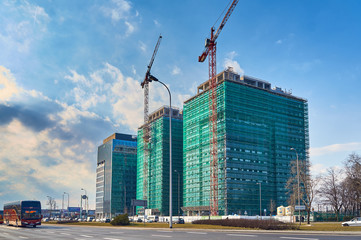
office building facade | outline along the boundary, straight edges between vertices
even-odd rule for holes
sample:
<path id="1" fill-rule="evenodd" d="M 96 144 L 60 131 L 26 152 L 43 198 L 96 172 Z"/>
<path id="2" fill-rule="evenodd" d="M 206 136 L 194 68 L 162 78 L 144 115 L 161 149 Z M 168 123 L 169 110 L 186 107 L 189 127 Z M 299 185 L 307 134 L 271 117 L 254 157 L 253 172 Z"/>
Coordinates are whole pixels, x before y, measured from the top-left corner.
<path id="1" fill-rule="evenodd" d="M 125 134 L 115 133 L 103 141 L 103 144 L 98 147 L 98 152 L 96 176 L 96 218 L 100 219 L 105 218 L 111 218 L 117 215 L 127 213 L 132 213 L 131 200 L 136 198 L 136 180 L 137 158 L 137 141 L 136 136 Z"/>

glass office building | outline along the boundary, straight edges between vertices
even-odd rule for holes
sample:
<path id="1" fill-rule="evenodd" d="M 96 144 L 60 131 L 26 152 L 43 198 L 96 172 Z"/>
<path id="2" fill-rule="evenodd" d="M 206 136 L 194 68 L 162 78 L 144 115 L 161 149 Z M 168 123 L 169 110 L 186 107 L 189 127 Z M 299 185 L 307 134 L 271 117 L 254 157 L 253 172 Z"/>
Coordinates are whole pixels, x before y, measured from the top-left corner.
<path id="1" fill-rule="evenodd" d="M 265 81 L 251 77 L 238 75 L 230 68 L 217 75 L 217 132 L 218 166 L 218 214 L 240 214 L 257 215 L 260 211 L 260 197 L 262 214 L 268 214 L 271 200 L 278 206 L 287 204 L 288 196 L 285 187 L 287 181 L 290 176 L 289 162 L 296 159 L 295 152 L 289 149 L 295 148 L 301 160 L 308 160 L 309 139 L 308 128 L 308 105 L 307 100 L 295 96 L 279 88 L 271 88 L 271 84 Z M 209 129 L 209 86 L 208 81 L 199 86 L 197 95 L 189 99 L 184 103 L 183 116 L 184 120 L 183 131 L 183 173 L 184 177 L 183 200 L 183 210 L 189 215 L 209 215 L 210 197 L 210 139 L 211 135 Z"/>
<path id="2" fill-rule="evenodd" d="M 131 213 L 131 200 L 136 198 L 136 180 L 137 158 L 137 141 L 136 136 L 125 134 L 115 133 L 103 141 L 102 145 L 98 147 L 98 152 L 96 176 L 96 218 L 100 219 L 105 218 L 111 218 L 117 215 L 125 213 Z"/>

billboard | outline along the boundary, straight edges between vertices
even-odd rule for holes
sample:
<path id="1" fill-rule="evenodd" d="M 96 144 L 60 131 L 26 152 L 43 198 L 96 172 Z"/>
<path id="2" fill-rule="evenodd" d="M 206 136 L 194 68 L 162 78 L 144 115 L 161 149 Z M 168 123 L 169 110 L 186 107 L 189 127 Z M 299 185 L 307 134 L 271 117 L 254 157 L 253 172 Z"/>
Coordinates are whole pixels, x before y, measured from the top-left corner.
<path id="1" fill-rule="evenodd" d="M 80 212 L 80 207 L 68 207 L 68 212 Z"/>
<path id="2" fill-rule="evenodd" d="M 147 200 L 142 200 L 132 199 L 132 201 L 131 205 L 134 206 L 140 206 L 147 207 Z"/>

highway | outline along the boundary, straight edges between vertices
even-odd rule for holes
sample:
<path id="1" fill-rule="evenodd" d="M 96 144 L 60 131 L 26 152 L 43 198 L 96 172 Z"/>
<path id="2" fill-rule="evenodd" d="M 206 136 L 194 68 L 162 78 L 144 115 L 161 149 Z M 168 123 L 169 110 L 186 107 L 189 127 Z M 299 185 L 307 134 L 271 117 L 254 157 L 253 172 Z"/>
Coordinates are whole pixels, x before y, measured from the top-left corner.
<path id="1" fill-rule="evenodd" d="M 63 239 L 86 240 L 120 240 L 163 239 L 192 240 L 196 239 L 205 240 L 217 240 L 221 239 L 234 240 L 305 240 L 357 240 L 361 239 L 361 232 L 357 233 L 344 233 L 340 232 L 336 233 L 307 233 L 254 231 L 212 230 L 180 229 L 139 229 L 119 227 L 105 227 L 73 226 L 47 225 L 43 225 L 36 228 L 18 228 L 4 225 L 0 225 L 0 239 L 13 239 L 20 240 L 25 239 L 34 240 Z"/>

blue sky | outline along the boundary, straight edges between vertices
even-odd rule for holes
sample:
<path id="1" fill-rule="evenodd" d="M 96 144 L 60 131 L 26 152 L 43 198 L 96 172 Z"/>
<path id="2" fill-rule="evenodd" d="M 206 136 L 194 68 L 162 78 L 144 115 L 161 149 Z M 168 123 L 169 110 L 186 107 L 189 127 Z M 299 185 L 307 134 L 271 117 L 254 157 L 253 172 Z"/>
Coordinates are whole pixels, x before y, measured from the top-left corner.
<path id="1" fill-rule="evenodd" d="M 152 74 L 168 85 L 172 92 L 174 105 L 182 109 L 182 102 L 196 93 L 196 87 L 208 78 L 208 64 L 196 62 L 204 47 L 204 41 L 214 23 L 217 29 L 220 22 L 216 22 L 229 1 L 207 0 L 141 0 L 137 1 L 119 0 L 110 1 L 68 0 L 11 1 L 5 0 L 0 3 L 0 205 L 8 201 L 23 199 L 40 199 L 45 206 L 46 196 L 53 196 L 60 207 L 63 192 L 70 193 L 71 206 L 78 206 L 82 187 L 89 193 L 90 206 L 94 208 L 95 196 L 95 175 L 97 148 L 103 140 L 114 132 L 135 134 L 143 119 L 143 93 L 140 86 L 159 34 L 164 35 L 152 69 Z M 217 50 L 217 72 L 231 65 L 236 71 L 265 80 L 276 86 L 292 91 L 294 95 L 308 99 L 310 128 L 311 158 L 314 173 L 320 173 L 329 167 L 342 166 L 345 159 L 352 151 L 361 154 L 361 82 L 361 27 L 361 0 L 309 0 L 297 1 L 275 0 L 240 0 L 218 39 Z M 163 86 L 152 83 L 150 87 L 150 112 L 168 103 L 168 95 Z"/>

